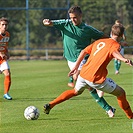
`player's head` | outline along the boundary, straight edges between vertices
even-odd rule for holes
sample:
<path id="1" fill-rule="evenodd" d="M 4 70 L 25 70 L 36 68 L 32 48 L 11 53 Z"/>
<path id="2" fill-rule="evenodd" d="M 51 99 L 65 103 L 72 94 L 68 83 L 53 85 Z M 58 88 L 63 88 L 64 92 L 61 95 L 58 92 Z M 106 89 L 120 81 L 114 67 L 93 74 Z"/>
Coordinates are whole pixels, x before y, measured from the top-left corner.
<path id="1" fill-rule="evenodd" d="M 3 33 L 7 30 L 9 21 L 8 20 L 7 18 L 3 17 L 1 17 L 0 20 L 0 32 Z"/>
<path id="2" fill-rule="evenodd" d="M 81 24 L 82 20 L 82 12 L 79 6 L 73 6 L 68 10 L 69 16 L 74 26 L 75 24 L 76 26 Z"/>
<path id="3" fill-rule="evenodd" d="M 114 24 L 112 27 L 112 32 L 111 30 L 112 35 L 119 36 L 117 37 L 122 37 L 125 29 L 123 25 L 121 24 L 117 25 L 119 24 Z"/>

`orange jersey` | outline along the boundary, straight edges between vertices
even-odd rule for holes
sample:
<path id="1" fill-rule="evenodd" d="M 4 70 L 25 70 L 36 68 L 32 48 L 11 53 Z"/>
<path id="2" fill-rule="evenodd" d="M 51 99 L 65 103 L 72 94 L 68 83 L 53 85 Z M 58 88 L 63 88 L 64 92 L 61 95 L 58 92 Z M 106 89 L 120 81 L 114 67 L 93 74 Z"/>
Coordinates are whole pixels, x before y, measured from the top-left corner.
<path id="1" fill-rule="evenodd" d="M 5 34 L 6 35 L 0 34 L 0 52 L 2 52 L 6 54 L 8 48 L 8 44 L 10 36 L 9 32 L 6 31 Z"/>
<path id="2" fill-rule="evenodd" d="M 83 66 L 80 73 L 81 77 L 94 83 L 101 83 L 105 80 L 108 73 L 107 68 L 106 68 L 109 63 L 112 59 L 113 58 L 114 58 L 112 54 L 115 51 L 120 51 L 120 47 L 119 43 L 114 40 L 110 38 L 106 39 L 101 39 L 96 41 L 92 44 L 88 46 L 84 49 L 87 54 L 91 54 L 90 55 L 87 61 Z"/>

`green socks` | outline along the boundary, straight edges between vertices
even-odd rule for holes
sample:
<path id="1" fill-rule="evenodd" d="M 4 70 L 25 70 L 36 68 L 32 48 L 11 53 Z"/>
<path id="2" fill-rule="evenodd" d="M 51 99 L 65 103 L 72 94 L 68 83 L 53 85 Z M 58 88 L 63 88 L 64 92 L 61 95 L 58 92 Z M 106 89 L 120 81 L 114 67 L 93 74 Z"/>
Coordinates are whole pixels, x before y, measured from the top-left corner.
<path id="1" fill-rule="evenodd" d="M 103 109 L 107 111 L 111 109 L 111 106 L 107 103 L 103 97 L 99 97 L 95 89 L 91 90 L 93 91 L 90 91 L 90 93 L 92 96 L 96 101 Z"/>
<path id="2" fill-rule="evenodd" d="M 69 78 L 69 82 L 72 83 L 73 83 L 73 77 L 71 75 Z"/>
<path id="3" fill-rule="evenodd" d="M 118 61 L 118 70 L 119 70 L 121 66 L 121 62 Z"/>
<path id="4" fill-rule="evenodd" d="M 119 71 L 121 64 L 121 62 L 117 60 L 114 60 L 114 64 L 116 72 L 117 71 Z"/>

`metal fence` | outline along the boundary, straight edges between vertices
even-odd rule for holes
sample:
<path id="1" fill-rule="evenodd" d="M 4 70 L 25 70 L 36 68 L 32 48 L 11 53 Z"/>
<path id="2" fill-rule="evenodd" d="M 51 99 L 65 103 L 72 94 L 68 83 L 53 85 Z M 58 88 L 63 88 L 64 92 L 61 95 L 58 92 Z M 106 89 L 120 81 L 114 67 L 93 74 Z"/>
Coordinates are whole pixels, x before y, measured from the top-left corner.
<path id="1" fill-rule="evenodd" d="M 9 59 L 14 60 L 60 60 L 64 59 L 63 54 L 63 48 L 43 48 L 41 49 L 29 49 L 29 54 L 30 52 L 29 56 L 26 56 L 27 50 L 25 49 L 9 49 L 11 54 L 11 58 Z M 130 47 L 125 46 L 127 47 L 124 47 L 125 51 L 125 54 L 133 55 L 133 46 L 128 46 Z M 16 53 L 17 51 L 17 55 Z M 15 52 L 15 56 L 14 54 Z"/>
<path id="2" fill-rule="evenodd" d="M 26 31 L 25 35 L 26 33 L 25 48 L 23 49 L 11 48 L 10 51 L 11 51 L 11 55 L 15 55 L 12 53 L 16 53 L 16 52 L 18 53 L 14 56 L 11 56 L 11 58 L 15 59 L 15 58 L 19 59 L 23 59 L 21 58 L 28 60 L 32 59 L 33 58 L 32 53 L 35 51 L 41 51 L 41 53 L 45 53 L 45 59 L 47 60 L 51 58 L 53 57 L 51 56 L 57 56 L 55 55 L 51 55 L 52 53 L 51 51 L 56 51 L 54 52 L 53 53 L 58 53 L 56 52 L 62 53 L 63 49 L 61 48 L 62 49 L 58 48 L 50 48 L 34 49 L 29 46 L 30 44 L 29 35 L 30 37 L 29 28 L 30 24 L 29 23 L 29 11 L 34 10 L 62 10 L 60 11 L 65 10 L 67 11 L 69 9 L 70 5 L 70 4 L 69 0 L 65 0 L 67 1 L 67 5 L 65 7 L 47 8 L 43 7 L 45 8 L 41 7 L 42 8 L 34 7 L 33 8 L 29 6 L 29 1 L 31 0 L 25 0 L 25 7 L 2 7 L 0 4 L 0 10 L 5 11 L 15 11 L 13 10 L 25 11 L 26 16 L 26 20 L 25 24 L 26 26 L 26 30 L 24 31 Z M 44 54 L 41 55 L 44 56 Z M 23 53 L 20 53 L 21 52 Z M 58 56 L 57 57 L 58 59 Z"/>

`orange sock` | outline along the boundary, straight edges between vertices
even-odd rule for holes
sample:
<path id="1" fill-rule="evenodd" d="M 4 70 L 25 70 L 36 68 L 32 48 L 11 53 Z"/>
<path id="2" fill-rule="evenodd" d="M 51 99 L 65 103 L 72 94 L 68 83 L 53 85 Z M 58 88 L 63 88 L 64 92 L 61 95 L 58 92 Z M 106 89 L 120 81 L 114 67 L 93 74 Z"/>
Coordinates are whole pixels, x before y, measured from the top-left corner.
<path id="1" fill-rule="evenodd" d="M 11 79 L 10 75 L 6 76 L 5 75 L 4 84 L 4 94 L 8 93 L 8 92 L 10 88 L 11 83 Z"/>
<path id="2" fill-rule="evenodd" d="M 71 90 L 68 90 L 64 92 L 59 96 L 55 99 L 48 104 L 50 104 L 50 108 L 53 108 L 55 105 L 60 103 L 71 98 L 72 97 L 78 95 L 76 94 L 74 89 Z"/>
<path id="3" fill-rule="evenodd" d="M 124 111 L 126 115 L 129 119 L 132 119 L 133 118 L 133 114 L 129 104 L 126 98 L 126 97 L 125 93 L 124 95 L 117 97 L 117 100 L 119 105 Z"/>

